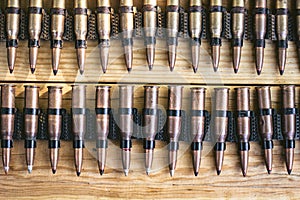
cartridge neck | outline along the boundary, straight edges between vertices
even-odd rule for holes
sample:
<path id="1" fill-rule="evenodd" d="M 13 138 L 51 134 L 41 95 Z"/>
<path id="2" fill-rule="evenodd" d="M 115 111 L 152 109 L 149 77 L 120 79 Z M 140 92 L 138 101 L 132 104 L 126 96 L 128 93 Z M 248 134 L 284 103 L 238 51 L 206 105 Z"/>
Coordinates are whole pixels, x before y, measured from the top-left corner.
<path id="1" fill-rule="evenodd" d="M 16 8 L 20 7 L 20 0 L 8 0 L 7 3 L 7 7 L 18 7 Z"/>
<path id="2" fill-rule="evenodd" d="M 97 0 L 97 7 L 102 7 L 103 6 L 110 7 L 111 6 L 110 1 L 111 0 Z"/>
<path id="3" fill-rule="evenodd" d="M 38 7 L 42 8 L 43 6 L 43 0 L 30 0 L 29 6 L 32 7 Z"/>
<path id="4" fill-rule="evenodd" d="M 55 8 L 60 8 L 65 9 L 65 0 L 53 0 L 53 2 L 52 7 Z"/>
<path id="5" fill-rule="evenodd" d="M 74 0 L 74 8 L 86 8 L 89 6 L 87 4 L 87 0 Z"/>

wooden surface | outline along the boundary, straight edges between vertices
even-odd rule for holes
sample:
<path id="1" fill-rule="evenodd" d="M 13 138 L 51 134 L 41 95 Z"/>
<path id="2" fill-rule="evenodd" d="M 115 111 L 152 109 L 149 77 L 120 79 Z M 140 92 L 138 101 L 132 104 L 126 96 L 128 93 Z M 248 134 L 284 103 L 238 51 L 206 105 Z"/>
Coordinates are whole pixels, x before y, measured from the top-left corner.
<path id="1" fill-rule="evenodd" d="M 267 174 L 264 163 L 260 143 L 251 143 L 248 177 L 244 178 L 241 173 L 236 144 L 228 143 L 222 172 L 220 176 L 215 175 L 214 156 L 211 143 L 205 142 L 202 162 L 199 177 L 194 177 L 192 167 L 191 157 L 188 143 L 180 142 L 180 154 L 174 178 L 169 177 L 167 162 L 167 155 L 166 142 L 157 142 L 152 173 L 147 177 L 144 171 L 142 141 L 133 141 L 131 169 L 128 177 L 124 176 L 121 169 L 120 150 L 117 141 L 109 141 L 107 167 L 103 176 L 99 176 L 95 154 L 95 143 L 87 140 L 84 156 L 83 170 L 80 177 L 76 176 L 74 165 L 72 142 L 62 142 L 57 175 L 52 175 L 50 166 L 47 141 L 38 141 L 35 163 L 32 174 L 28 174 L 26 168 L 23 141 L 15 141 L 12 152 L 11 169 L 7 176 L 0 169 L 0 198 L 18 199 L 23 198 L 70 198 L 74 199 L 91 198 L 140 199 L 181 198 L 252 199 L 276 198 L 281 199 L 297 199 L 300 194 L 300 142 L 296 141 L 295 160 L 292 175 L 287 175 L 284 160 L 284 152 L 281 144 L 275 140 L 273 171 L 271 175 Z M 88 41 L 86 72 L 81 76 L 77 70 L 76 56 L 73 42 L 65 42 L 58 74 L 53 76 L 51 68 L 50 41 L 42 41 L 39 51 L 38 65 L 35 74 L 31 75 L 29 67 L 27 41 L 20 41 L 16 65 L 14 73 L 10 75 L 7 67 L 5 42 L 0 42 L 0 83 L 17 83 L 16 97 L 17 107 L 23 109 L 24 84 L 37 84 L 41 87 L 40 98 L 40 105 L 43 110 L 47 108 L 47 85 L 64 85 L 64 96 L 63 107 L 69 109 L 71 100 L 71 89 L 70 84 L 79 83 L 88 83 L 87 102 L 89 109 L 94 109 L 94 84 L 109 84 L 114 86 L 112 90 L 112 104 L 113 108 L 118 108 L 118 90 L 116 85 L 120 83 L 127 83 L 136 84 L 134 106 L 141 110 L 143 106 L 143 84 L 161 84 L 159 102 L 160 108 L 167 108 L 167 84 L 181 84 L 185 86 L 183 100 L 183 109 L 188 110 L 190 105 L 189 86 L 204 86 L 208 88 L 206 103 L 206 110 L 211 110 L 211 95 L 214 87 L 225 86 L 230 87 L 230 110 L 235 111 L 235 97 L 233 88 L 246 85 L 251 86 L 251 110 L 257 110 L 257 101 L 254 86 L 267 84 L 272 86 L 272 106 L 277 109 L 281 108 L 280 84 L 291 84 L 300 85 L 299 77 L 300 71 L 295 44 L 289 41 L 287 64 L 285 74 L 280 76 L 277 69 L 276 44 L 271 41 L 267 41 L 265 52 L 265 62 L 261 76 L 256 75 L 254 60 L 253 44 L 249 41 L 244 42 L 240 69 L 238 74 L 233 74 L 230 46 L 230 41 L 223 40 L 219 70 L 216 74 L 212 68 L 209 41 L 203 40 L 201 48 L 200 67 L 196 75 L 193 72 L 190 65 L 189 39 L 180 39 L 176 64 L 174 72 L 170 72 L 167 65 L 167 57 L 165 40 L 157 40 L 156 57 L 153 72 L 147 70 L 144 45 L 142 39 L 134 39 L 134 57 L 133 70 L 129 75 L 125 68 L 121 45 L 121 41 L 113 40 L 111 46 L 108 70 L 106 74 L 101 72 L 97 45 L 97 41 Z M 299 107 L 299 88 L 296 88 L 296 106 Z M 135 6 L 141 9 L 142 1 L 135 0 Z M 96 1 L 89 1 L 89 7 L 94 10 Z M 166 0 L 159 0 L 158 4 L 164 9 Z M 45 8 L 50 9 L 51 1 L 44 1 Z M 67 9 L 72 9 L 73 1 L 67 1 Z M 29 0 L 21 1 L 23 9 L 28 5 Z M 231 0 L 224 0 L 224 5 L 230 8 Z M 253 1 L 245 1 L 248 8 L 253 7 Z M 181 5 L 186 8 L 189 0 L 182 1 Z M 118 1 L 112 1 L 112 7 L 117 8 Z M 274 1 L 269 1 L 269 8 L 274 8 Z M 208 1 L 204 0 L 204 6 L 208 6 Z M 6 4 L 1 4 L 2 10 Z"/>

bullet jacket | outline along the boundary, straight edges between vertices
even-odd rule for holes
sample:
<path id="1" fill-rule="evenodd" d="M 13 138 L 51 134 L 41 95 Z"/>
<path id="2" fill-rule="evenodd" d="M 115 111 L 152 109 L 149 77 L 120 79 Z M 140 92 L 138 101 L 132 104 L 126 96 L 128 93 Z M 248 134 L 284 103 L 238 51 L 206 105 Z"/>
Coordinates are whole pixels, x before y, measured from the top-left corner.
<path id="1" fill-rule="evenodd" d="M 181 126 L 182 120 L 181 116 L 182 102 L 182 97 L 183 87 L 181 86 L 169 86 L 168 93 L 169 102 L 168 107 L 167 116 L 168 114 L 167 123 L 167 132 L 169 136 L 170 140 L 169 147 L 169 165 L 170 175 L 173 176 L 175 171 L 177 160 L 177 154 L 179 147 L 179 138 L 181 131 Z"/>
<path id="2" fill-rule="evenodd" d="M 120 87 L 119 85 L 119 99 L 120 97 L 119 106 L 119 120 L 121 135 L 121 141 L 120 146 L 122 150 L 122 158 L 123 168 L 125 176 L 127 176 L 129 172 L 131 156 L 130 152 L 132 146 L 131 137 L 133 133 L 133 114 L 132 110 L 133 106 L 133 94 L 134 86 L 125 85 L 121 85 Z"/>
<path id="3" fill-rule="evenodd" d="M 29 15 L 28 28 L 29 38 L 28 42 L 29 52 L 29 60 L 31 72 L 34 73 L 36 67 L 38 55 L 38 49 L 40 46 L 40 36 L 42 29 L 43 8 L 43 1 L 41 0 L 30 0 L 28 11 Z"/>
<path id="4" fill-rule="evenodd" d="M 58 71 L 59 64 L 60 62 L 61 50 L 63 47 L 63 38 L 65 22 L 65 17 L 66 13 L 65 6 L 65 0 L 53 0 L 52 4 L 51 13 L 51 37 L 52 61 L 52 67 L 54 75 L 56 75 Z"/>
<path id="5" fill-rule="evenodd" d="M 60 86 L 49 86 L 48 89 L 48 128 L 49 140 L 50 158 L 52 170 L 53 174 L 57 173 L 56 172 L 58 161 L 59 156 L 60 140 L 62 129 L 62 111 L 63 113 L 62 106 L 62 87 Z"/>
<path id="6" fill-rule="evenodd" d="M 107 152 L 108 143 L 107 138 L 109 131 L 110 118 L 111 100 L 110 93 L 111 87 L 109 86 L 97 86 L 96 89 L 96 103 L 95 107 L 96 117 L 96 127 L 97 139 L 96 143 L 97 151 L 97 156 L 98 164 L 100 175 L 103 175 L 105 167 Z"/>
<path id="7" fill-rule="evenodd" d="M 212 56 L 213 68 L 215 72 L 218 70 L 219 63 L 220 59 L 220 46 L 222 45 L 221 40 L 221 35 L 223 28 L 223 13 L 222 0 L 210 0 L 210 30 L 211 38 Z"/>
<path id="8" fill-rule="evenodd" d="M 111 15 L 112 9 L 110 4 L 110 0 L 97 0 L 97 29 L 99 37 L 99 46 L 100 60 L 103 72 L 104 73 L 106 73 L 107 68 L 108 64 L 109 52 L 110 42 L 111 22 Z"/>
<path id="9" fill-rule="evenodd" d="M 144 100 L 143 119 L 144 137 L 145 137 L 144 141 L 145 159 L 145 164 L 146 172 L 147 176 L 150 173 L 153 160 L 153 157 L 155 145 L 155 137 L 159 129 L 158 128 L 158 111 L 157 109 L 158 105 L 159 87 L 157 86 L 144 86 Z"/>
<path id="10" fill-rule="evenodd" d="M 203 140 L 205 135 L 205 120 L 206 116 L 205 111 L 205 96 L 206 88 L 197 87 L 195 88 L 191 88 L 191 128 L 192 142 L 191 147 L 192 153 L 193 167 L 195 176 L 199 175 L 198 174 L 201 161 L 202 143 Z"/>
<path id="11" fill-rule="evenodd" d="M 271 100 L 271 96 L 270 87 L 268 86 L 265 86 L 261 87 L 256 87 L 257 95 L 258 99 L 259 115 L 259 131 L 262 139 L 263 147 L 265 153 L 265 157 L 266 167 L 269 174 L 271 173 L 272 169 L 272 159 L 273 161 L 272 155 L 273 143 L 272 139 L 273 135 L 273 118 L 272 113 L 273 113 L 272 109 Z"/>
<path id="12" fill-rule="evenodd" d="M 147 61 L 149 69 L 150 70 L 153 68 L 155 53 L 156 36 L 157 30 L 157 0 L 144 0 L 143 9 L 143 22 L 145 41 L 146 51 Z"/>
<path id="13" fill-rule="evenodd" d="M 35 154 L 36 143 L 36 139 L 38 131 L 39 117 L 39 92 L 40 88 L 37 86 L 25 86 L 25 94 L 24 121 L 25 143 L 24 143 L 26 154 L 25 152 L 26 157 L 26 161 L 28 169 L 28 172 L 31 173 L 33 167 Z"/>
<path id="14" fill-rule="evenodd" d="M 282 95 L 282 114 L 283 130 L 283 135 L 285 139 L 285 144 L 284 146 L 285 148 L 286 166 L 288 174 L 292 174 L 291 173 L 293 167 L 294 155 L 295 142 L 296 126 L 296 118 L 295 97 L 295 86 L 293 85 L 284 85 L 281 87 Z"/>
<path id="15" fill-rule="evenodd" d="M 7 0 L 6 17 L 6 27 L 7 39 L 6 43 L 7 53 L 7 58 L 8 66 L 11 74 L 13 72 L 15 64 L 17 51 L 18 45 L 18 38 L 20 22 L 20 12 L 21 12 L 20 8 L 20 4 L 19 0 Z"/>
<path id="16" fill-rule="evenodd" d="M 1 88 L 1 139 L 2 157 L 3 165 L 5 173 L 7 174 L 9 170 L 11 153 L 11 148 L 13 148 L 13 135 L 14 131 L 15 109 L 15 86 L 13 85 L 2 85 Z"/>
<path id="17" fill-rule="evenodd" d="M 233 7 L 231 12 L 232 22 L 232 33 L 233 37 L 232 42 L 233 54 L 233 66 L 235 73 L 237 73 L 239 68 L 241 56 L 241 49 L 243 45 L 244 30 L 245 22 L 245 15 L 244 0 L 234 0 L 232 4 Z"/>
<path id="18" fill-rule="evenodd" d="M 250 99 L 250 89 L 247 87 L 243 87 L 241 88 L 236 88 L 236 92 L 237 114 L 237 131 L 239 142 L 239 148 L 241 165 L 243 176 L 246 176 L 248 167 L 249 157 L 250 144 L 249 142 L 251 131 L 251 126 Z"/>
<path id="19" fill-rule="evenodd" d="M 192 64 L 193 69 L 196 74 L 197 71 L 199 62 L 200 50 L 201 41 L 202 27 L 202 0 L 190 0 L 189 11 L 189 34 L 191 38 L 191 42 Z"/>
<path id="20" fill-rule="evenodd" d="M 122 33 L 122 44 L 124 48 L 125 63 L 128 71 L 129 73 L 132 69 L 133 51 L 133 41 L 134 21 L 134 15 L 133 4 L 133 0 L 120 0 L 120 6 L 119 10 L 120 16 L 120 26 Z"/>
<path id="21" fill-rule="evenodd" d="M 87 42 L 88 22 L 88 17 L 87 0 L 75 0 L 74 3 L 74 15 L 75 13 L 74 20 L 74 29 L 76 41 L 75 42 L 75 46 L 77 54 L 77 61 L 79 70 L 81 74 L 83 74 L 85 66 L 86 54 Z"/>

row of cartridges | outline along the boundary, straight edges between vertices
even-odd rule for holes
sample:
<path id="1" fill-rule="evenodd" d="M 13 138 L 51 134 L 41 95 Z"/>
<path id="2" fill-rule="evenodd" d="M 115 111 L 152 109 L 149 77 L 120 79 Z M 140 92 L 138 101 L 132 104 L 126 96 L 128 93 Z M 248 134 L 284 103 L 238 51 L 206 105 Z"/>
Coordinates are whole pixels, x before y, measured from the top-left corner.
<path id="1" fill-rule="evenodd" d="M 75 44 L 78 66 L 81 74 L 83 74 L 86 60 L 86 56 L 88 25 L 88 0 L 74 0 L 74 31 L 76 39 Z M 53 0 L 52 7 L 50 12 L 51 18 L 51 31 L 52 66 L 54 75 L 58 72 L 61 50 L 63 47 L 63 36 L 64 32 L 66 11 L 65 6 L 65 0 Z M 97 8 L 96 10 L 97 28 L 99 39 L 100 60 L 104 74 L 106 72 L 109 61 L 109 56 L 111 25 L 111 16 L 112 12 L 110 0 L 97 0 Z M 133 59 L 134 10 L 133 0 L 120 0 L 119 8 L 121 37 L 124 50 L 125 63 L 129 73 L 132 69 Z M 38 49 L 40 46 L 40 37 L 42 26 L 43 4 L 42 0 L 30 0 L 28 8 L 29 19 L 28 26 L 29 39 L 28 43 L 29 51 L 29 60 L 31 71 L 33 74 L 37 65 Z M 217 71 L 220 59 L 220 48 L 222 44 L 221 38 L 223 30 L 224 12 L 222 0 L 210 0 L 209 13 L 209 29 L 213 70 Z M 143 11 L 143 26 L 147 61 L 150 71 L 153 67 L 155 58 L 155 50 L 158 19 L 157 15 L 158 9 L 157 4 L 157 0 L 144 0 L 142 11 Z M 268 11 L 267 4 L 267 0 L 255 0 L 255 8 L 253 9 L 254 19 L 254 40 L 257 75 L 261 73 L 264 61 L 264 56 L 265 40 L 267 32 L 267 18 Z M 165 9 L 166 13 L 166 28 L 168 59 L 170 70 L 173 71 L 175 65 L 178 42 L 178 35 L 180 28 L 180 0 L 167 0 Z M 245 4 L 244 0 L 233 0 L 231 14 L 232 23 L 231 27 L 232 35 L 232 46 L 233 64 L 234 72 L 238 73 L 241 58 L 244 34 L 245 30 Z M 7 0 L 6 16 L 7 48 L 7 52 L 8 66 L 11 73 L 13 72 L 18 44 L 18 37 L 20 18 L 20 4 L 19 0 Z M 198 70 L 201 40 L 201 36 L 203 29 L 203 11 L 202 0 L 190 0 L 188 11 L 189 13 L 189 20 L 188 24 L 191 41 L 192 67 L 195 73 Z M 278 40 L 278 65 L 281 76 L 285 69 L 288 44 L 288 0 L 276 0 L 276 33 Z M 297 14 L 298 36 L 300 38 L 300 18 Z M 296 7 L 300 9 L 300 0 L 297 0 Z"/>
<path id="2" fill-rule="evenodd" d="M 221 87 L 214 89 L 212 117 L 212 135 L 215 153 L 215 160 L 217 175 L 221 173 L 226 147 L 226 140 L 228 129 L 229 88 Z M 134 97 L 134 85 L 119 85 L 119 91 L 118 124 L 121 136 L 120 141 L 123 169 L 126 176 L 128 175 L 130 168 L 132 141 L 131 139 L 134 131 L 133 113 Z M 196 177 L 199 171 L 205 131 L 205 118 L 207 117 L 205 108 L 206 88 L 202 87 L 191 87 L 190 92 L 191 105 L 190 110 L 190 133 L 192 137 L 191 148 L 194 172 Z M 96 86 L 95 96 L 96 138 L 95 146 L 97 150 L 97 157 L 100 174 L 104 174 L 108 144 L 107 135 L 108 137 L 111 109 L 111 86 Z M 143 132 L 146 174 L 150 174 L 154 156 L 155 142 L 155 137 L 158 131 L 158 108 L 159 86 L 144 86 Z M 177 154 L 179 147 L 179 138 L 181 134 L 183 86 L 174 85 L 168 87 L 167 132 L 169 139 L 168 149 L 169 153 L 169 165 L 170 175 L 173 176 L 176 168 Z M 247 175 L 250 145 L 249 141 L 251 130 L 250 119 L 251 115 L 250 108 L 250 87 L 239 87 L 234 89 L 236 94 L 236 112 L 237 120 L 236 127 L 238 139 L 238 147 L 240 154 L 241 167 L 243 176 Z M 72 85 L 72 103 L 71 107 L 73 142 L 73 146 L 75 153 L 75 164 L 77 175 L 80 176 L 83 159 L 84 137 L 86 131 L 86 85 Z M 62 122 L 62 86 L 48 86 L 48 132 L 50 157 L 52 172 L 56 173 L 58 163 Z M 34 159 L 38 126 L 39 100 L 39 86 L 25 86 L 24 123 L 26 160 L 29 173 L 33 170 Z M 8 173 L 13 141 L 15 106 L 15 87 L 11 85 L 1 85 L 1 142 L 4 170 Z M 295 86 L 291 85 L 282 85 L 281 89 L 282 95 L 282 117 L 283 123 L 282 130 L 285 141 L 286 166 L 288 174 L 292 172 L 294 156 L 296 125 Z M 273 126 L 273 121 L 270 86 L 261 86 L 256 88 L 259 112 L 259 131 L 264 151 L 265 162 L 268 173 L 272 172 Z"/>

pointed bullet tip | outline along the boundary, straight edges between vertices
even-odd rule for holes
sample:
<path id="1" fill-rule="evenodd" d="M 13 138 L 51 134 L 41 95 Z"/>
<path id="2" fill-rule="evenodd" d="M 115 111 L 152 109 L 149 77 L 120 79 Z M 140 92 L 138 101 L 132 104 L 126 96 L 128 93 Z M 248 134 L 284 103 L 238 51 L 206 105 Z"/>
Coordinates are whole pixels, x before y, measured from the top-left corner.
<path id="1" fill-rule="evenodd" d="M 260 75 L 261 74 L 261 70 L 257 70 L 257 75 Z"/>
<path id="2" fill-rule="evenodd" d="M 170 67 L 170 71 L 173 72 L 174 68 L 175 67 Z"/>
<path id="3" fill-rule="evenodd" d="M 28 173 L 31 174 L 32 170 L 32 165 L 28 165 Z"/>
<path id="4" fill-rule="evenodd" d="M 197 73 L 198 68 L 194 66 L 193 65 L 193 69 L 194 73 Z"/>
<path id="5" fill-rule="evenodd" d="M 284 74 L 284 70 L 280 70 L 280 75 L 282 76 Z"/>
<path id="6" fill-rule="evenodd" d="M 104 170 L 100 170 L 100 175 L 102 176 L 104 174 Z"/>
<path id="7" fill-rule="evenodd" d="M 56 169 L 52 169 L 52 173 L 55 174 L 56 174 Z"/>
<path id="8" fill-rule="evenodd" d="M 216 71 L 217 73 L 218 69 L 217 67 L 213 67 L 215 73 Z"/>
<path id="9" fill-rule="evenodd" d="M 175 170 L 170 170 L 170 176 L 173 177 L 175 172 Z"/>
<path id="10" fill-rule="evenodd" d="M 234 69 L 234 73 L 237 74 L 238 73 L 238 69 Z"/>
<path id="11" fill-rule="evenodd" d="M 35 68 L 31 68 L 31 73 L 34 74 L 35 70 Z"/>
<path id="12" fill-rule="evenodd" d="M 151 170 L 148 168 L 146 170 L 146 175 L 149 175 Z"/>
<path id="13" fill-rule="evenodd" d="M 102 70 L 104 74 L 106 73 L 106 69 L 104 69 Z"/>
<path id="14" fill-rule="evenodd" d="M 14 70 L 13 69 L 9 69 L 10 73 L 11 74 L 12 74 Z"/>
<path id="15" fill-rule="evenodd" d="M 292 171 L 293 170 L 289 169 L 287 170 L 287 171 L 290 176 Z"/>
<path id="16" fill-rule="evenodd" d="M 244 171 L 242 171 L 243 177 L 246 177 L 246 172 Z"/>
<path id="17" fill-rule="evenodd" d="M 9 170 L 9 167 L 7 166 L 8 167 L 4 167 L 5 174 L 7 175 Z"/>
<path id="18" fill-rule="evenodd" d="M 217 170 L 217 175 L 220 175 L 221 174 L 221 170 Z"/>
<path id="19" fill-rule="evenodd" d="M 127 68 L 128 73 L 130 73 L 132 70 L 132 68 Z"/>
<path id="20" fill-rule="evenodd" d="M 198 176 L 198 172 L 194 172 L 194 175 L 197 176 Z"/>
<path id="21" fill-rule="evenodd" d="M 53 73 L 56 77 L 56 75 L 58 71 L 59 70 L 53 70 Z"/>
<path id="22" fill-rule="evenodd" d="M 124 171 L 125 176 L 128 176 L 129 171 L 130 170 L 126 169 Z"/>
<path id="23" fill-rule="evenodd" d="M 80 74 L 83 75 L 84 71 L 85 70 L 80 70 Z"/>
<path id="24" fill-rule="evenodd" d="M 80 176 L 81 172 L 77 171 L 76 173 L 78 177 Z"/>
<path id="25" fill-rule="evenodd" d="M 270 173 L 271 175 L 271 171 L 273 170 L 267 170 L 269 175 Z"/>
<path id="26" fill-rule="evenodd" d="M 149 66 L 149 71 L 152 71 L 153 67 L 153 65 L 149 65 L 148 68 Z"/>

